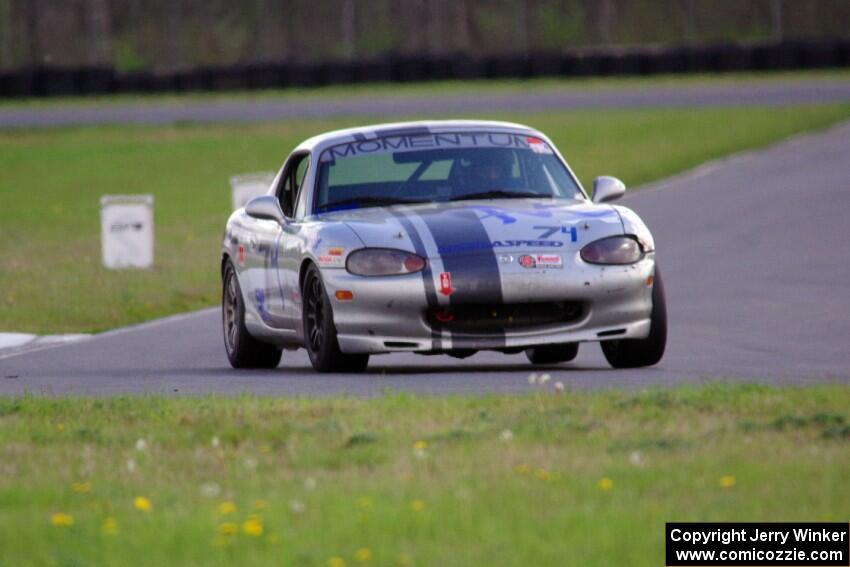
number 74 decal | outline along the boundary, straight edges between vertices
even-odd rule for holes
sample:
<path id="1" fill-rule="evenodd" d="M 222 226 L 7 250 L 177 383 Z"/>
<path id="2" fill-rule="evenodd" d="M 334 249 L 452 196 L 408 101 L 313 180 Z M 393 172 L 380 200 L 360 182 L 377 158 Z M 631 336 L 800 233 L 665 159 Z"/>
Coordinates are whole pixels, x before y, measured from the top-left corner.
<path id="1" fill-rule="evenodd" d="M 570 235 L 570 242 L 577 242 L 578 238 L 578 229 L 574 226 L 560 225 L 556 226 L 548 225 L 537 225 L 532 228 L 542 231 L 538 237 L 540 239 L 547 239 L 557 232 Z"/>

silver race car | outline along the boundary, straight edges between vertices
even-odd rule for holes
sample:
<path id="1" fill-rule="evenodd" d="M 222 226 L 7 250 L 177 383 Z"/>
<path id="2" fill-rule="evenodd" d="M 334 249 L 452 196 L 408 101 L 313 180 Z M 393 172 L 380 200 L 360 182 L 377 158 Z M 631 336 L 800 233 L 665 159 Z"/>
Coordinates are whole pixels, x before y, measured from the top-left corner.
<path id="1" fill-rule="evenodd" d="M 524 125 L 486 121 L 431 121 L 379 125 L 331 132 L 305 140 L 286 160 L 265 196 L 256 197 L 231 215 L 226 225 L 221 260 L 224 341 L 229 360 L 235 368 L 272 368 L 278 366 L 282 351 L 305 347 L 316 371 L 364 371 L 372 354 L 399 352 L 467 357 L 482 349 L 525 354 L 533 364 L 551 364 L 574 359 L 580 342 L 598 341 L 609 364 L 619 368 L 653 365 L 663 357 L 666 340 L 666 314 L 662 280 L 656 265 L 653 237 L 639 217 L 628 208 L 606 204 L 624 194 L 625 185 L 613 177 L 597 177 L 591 199 L 547 136 Z"/>

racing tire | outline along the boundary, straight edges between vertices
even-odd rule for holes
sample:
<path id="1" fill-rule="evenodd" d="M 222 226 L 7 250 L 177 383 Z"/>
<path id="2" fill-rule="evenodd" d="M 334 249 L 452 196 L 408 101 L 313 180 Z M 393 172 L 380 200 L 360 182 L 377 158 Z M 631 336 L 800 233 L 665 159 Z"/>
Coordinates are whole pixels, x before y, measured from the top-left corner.
<path id="1" fill-rule="evenodd" d="M 577 356 L 579 343 L 575 342 L 571 343 L 566 343 L 550 345 L 544 345 L 527 349 L 525 352 L 528 359 L 532 364 L 552 364 L 571 361 Z"/>
<path id="2" fill-rule="evenodd" d="M 282 351 L 275 346 L 259 341 L 250 335 L 245 325 L 245 306 L 237 275 L 232 263 L 228 260 L 223 277 L 222 302 L 222 325 L 226 352 L 231 366 L 238 369 L 272 369 L 277 367 L 281 359 Z"/>
<path id="3" fill-rule="evenodd" d="M 627 339 L 604 341 L 600 343 L 603 354 L 611 366 L 615 368 L 634 368 L 650 366 L 658 363 L 662 358 L 665 351 L 667 334 L 667 318 L 664 288 L 660 272 L 656 266 L 652 294 L 652 301 L 653 305 L 650 319 L 651 323 L 649 336 L 644 339 Z"/>
<path id="4" fill-rule="evenodd" d="M 325 289 L 320 271 L 314 264 L 308 268 L 304 281 L 302 290 L 303 306 L 303 323 L 304 343 L 314 370 L 322 373 L 333 372 L 352 373 L 363 372 L 368 366 L 369 354 L 348 354 L 341 352 L 333 319 L 332 305 Z"/>

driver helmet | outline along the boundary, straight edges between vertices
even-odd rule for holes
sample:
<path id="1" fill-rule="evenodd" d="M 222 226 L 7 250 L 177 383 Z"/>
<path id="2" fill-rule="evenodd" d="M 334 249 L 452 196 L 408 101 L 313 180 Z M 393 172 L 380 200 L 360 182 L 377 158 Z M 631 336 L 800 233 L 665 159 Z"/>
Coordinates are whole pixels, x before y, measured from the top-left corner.
<path id="1" fill-rule="evenodd" d="M 468 156 L 461 158 L 459 162 L 461 177 L 466 187 L 477 190 L 504 189 L 511 178 L 514 163 L 513 152 L 495 149 L 471 152 Z"/>

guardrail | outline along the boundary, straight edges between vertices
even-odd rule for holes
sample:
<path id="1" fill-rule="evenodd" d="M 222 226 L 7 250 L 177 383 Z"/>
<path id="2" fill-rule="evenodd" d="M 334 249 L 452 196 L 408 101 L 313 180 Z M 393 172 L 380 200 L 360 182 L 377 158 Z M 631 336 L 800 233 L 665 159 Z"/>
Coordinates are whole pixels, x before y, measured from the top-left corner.
<path id="1" fill-rule="evenodd" d="M 171 73 L 143 72 L 121 73 L 110 67 L 61 68 L 48 66 L 0 72 L 0 98 L 82 95 L 114 93 L 148 93 L 243 90 L 376 82 L 396 82 L 459 79 L 614 76 L 766 70 L 817 69 L 850 66 L 850 38 L 830 40 L 798 41 L 764 44 L 723 44 L 681 47 L 605 49 L 480 57 L 442 55 L 390 56 L 371 59 L 317 63 L 294 63 L 250 64 L 199 68 Z"/>

